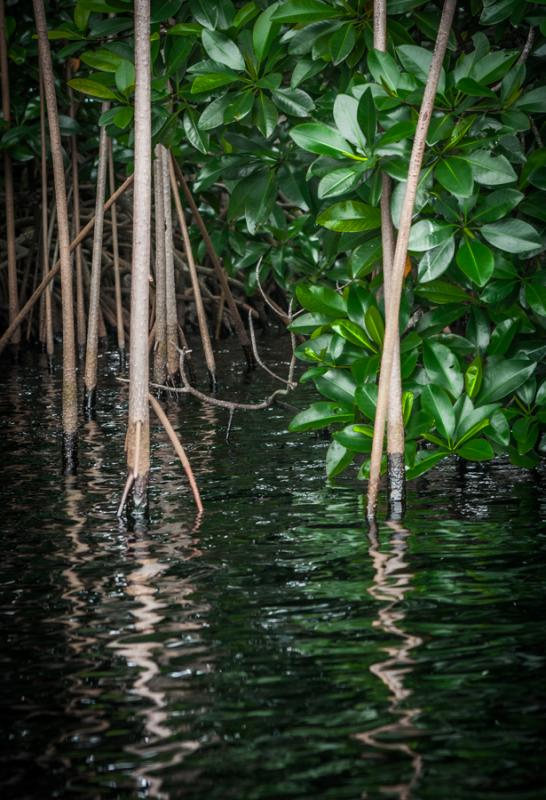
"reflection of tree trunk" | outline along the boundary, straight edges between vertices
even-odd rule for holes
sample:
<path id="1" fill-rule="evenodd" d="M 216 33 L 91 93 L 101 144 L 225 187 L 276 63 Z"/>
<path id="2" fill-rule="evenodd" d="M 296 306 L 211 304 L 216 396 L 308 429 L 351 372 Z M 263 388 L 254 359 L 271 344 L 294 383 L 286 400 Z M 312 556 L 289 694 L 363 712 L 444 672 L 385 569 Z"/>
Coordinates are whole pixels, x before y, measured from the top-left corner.
<path id="1" fill-rule="evenodd" d="M 386 785 L 380 788 L 386 793 L 393 794 L 401 800 L 410 800 L 414 788 L 422 772 L 422 757 L 403 742 L 383 741 L 381 737 L 385 735 L 389 739 L 410 737 L 415 734 L 414 720 L 421 712 L 419 708 L 409 709 L 403 706 L 411 695 L 411 690 L 404 686 L 405 677 L 411 670 L 412 660 L 411 651 L 422 643 L 421 639 L 406 632 L 401 625 L 405 618 L 405 610 L 400 606 L 411 586 L 412 573 L 408 572 L 408 564 L 405 559 L 409 532 L 393 521 L 389 525 L 393 531 L 390 554 L 381 553 L 377 530 L 373 525 L 369 533 L 370 543 L 369 553 L 372 558 L 375 572 L 373 585 L 368 589 L 373 598 L 386 604 L 380 608 L 373 626 L 398 639 L 398 644 L 384 648 L 388 658 L 371 666 L 370 671 L 383 682 L 390 694 L 389 713 L 396 718 L 393 722 L 359 734 L 355 737 L 374 749 L 386 751 L 397 751 L 411 759 L 412 775 L 408 782 L 395 785 Z"/>

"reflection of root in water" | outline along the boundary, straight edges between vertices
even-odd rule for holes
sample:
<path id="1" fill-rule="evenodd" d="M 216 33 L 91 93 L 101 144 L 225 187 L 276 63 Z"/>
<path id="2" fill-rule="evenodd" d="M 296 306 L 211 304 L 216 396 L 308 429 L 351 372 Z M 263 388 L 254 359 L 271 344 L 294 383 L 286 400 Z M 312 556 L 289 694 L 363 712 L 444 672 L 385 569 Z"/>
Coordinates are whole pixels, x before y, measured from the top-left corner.
<path id="1" fill-rule="evenodd" d="M 406 739 L 416 734 L 414 720 L 422 712 L 418 709 L 401 708 L 402 703 L 410 697 L 412 691 L 404 686 L 405 677 L 411 670 L 412 661 L 411 651 L 423 642 L 420 638 L 407 633 L 401 625 L 406 616 L 403 608 L 398 608 L 411 585 L 412 574 L 405 559 L 409 532 L 398 523 L 392 521 L 387 523 L 393 531 L 391 542 L 391 552 L 387 554 L 381 552 L 376 528 L 371 528 L 369 536 L 370 544 L 369 551 L 375 571 L 373 584 L 368 590 L 374 599 L 386 603 L 379 611 L 373 626 L 400 640 L 397 645 L 384 648 L 388 658 L 371 666 L 369 670 L 387 686 L 390 696 L 389 713 L 397 718 L 390 723 L 356 735 L 358 739 L 374 749 L 399 752 L 411 759 L 412 775 L 408 782 L 382 786 L 380 791 L 398 796 L 399 800 L 409 800 L 422 772 L 422 757 L 413 751 L 409 745 L 396 739 Z M 390 738 L 395 741 L 385 741 L 382 737 Z"/>

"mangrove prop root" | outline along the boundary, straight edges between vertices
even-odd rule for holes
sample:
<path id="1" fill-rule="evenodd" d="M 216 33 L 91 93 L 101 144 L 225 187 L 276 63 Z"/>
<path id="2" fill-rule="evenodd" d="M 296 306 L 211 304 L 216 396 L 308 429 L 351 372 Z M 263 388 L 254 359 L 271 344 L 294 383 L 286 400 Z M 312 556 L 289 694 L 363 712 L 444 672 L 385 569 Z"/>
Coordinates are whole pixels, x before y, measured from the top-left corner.
<path id="1" fill-rule="evenodd" d="M 149 401 L 152 408 L 161 423 L 171 442 L 179 458 L 188 479 L 199 514 L 203 512 L 203 506 L 199 490 L 189 460 L 179 439 L 163 409 L 159 403 L 153 395 L 149 393 Z"/>
<path id="2" fill-rule="evenodd" d="M 57 260 L 19 312 L 16 317 L 4 332 L 0 338 L 0 355 L 8 343 L 13 332 L 27 316 L 46 288 L 60 271 L 61 265 L 60 260 Z M 70 243 L 69 249 L 71 253 L 75 250 L 78 245 L 82 243 L 93 230 L 95 221 L 94 215 L 85 226 L 81 228 L 78 234 Z M 105 213 L 133 183 L 134 176 L 130 175 L 118 188 L 111 196 L 104 205 Z"/>

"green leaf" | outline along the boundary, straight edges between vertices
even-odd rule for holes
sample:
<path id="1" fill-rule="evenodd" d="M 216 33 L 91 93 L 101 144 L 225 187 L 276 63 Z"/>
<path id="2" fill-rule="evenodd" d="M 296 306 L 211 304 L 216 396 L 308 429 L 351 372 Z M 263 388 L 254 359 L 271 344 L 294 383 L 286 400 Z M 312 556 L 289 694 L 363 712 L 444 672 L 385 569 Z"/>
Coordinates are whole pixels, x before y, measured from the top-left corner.
<path id="1" fill-rule="evenodd" d="M 467 368 L 464 379 L 466 392 L 469 397 L 473 399 L 477 396 L 480 390 L 483 379 L 483 363 L 481 358 L 478 354 Z"/>
<path id="2" fill-rule="evenodd" d="M 444 345 L 432 340 L 425 340 L 423 352 L 424 365 L 428 378 L 432 383 L 445 389 L 453 398 L 456 398 L 462 393 L 464 381 L 463 376 L 458 359 L 452 351 Z"/>
<path id="3" fill-rule="evenodd" d="M 342 405 L 332 402 L 321 401 L 312 404 L 310 407 L 300 412 L 293 418 L 288 427 L 289 431 L 294 432 L 300 432 L 320 429 L 336 423 L 340 423 L 344 424 L 354 419 L 354 413 L 351 406 Z"/>
<path id="4" fill-rule="evenodd" d="M 497 325 L 491 335 L 488 351 L 488 355 L 495 355 L 502 356 L 507 352 L 520 326 L 520 320 L 516 318 L 506 318 Z"/>
<path id="5" fill-rule="evenodd" d="M 347 371 L 338 369 L 331 369 L 315 379 L 315 384 L 320 393 L 327 398 L 334 401 L 351 405 L 354 403 L 354 397 L 356 389 L 356 383 L 353 377 Z"/>
<path id="6" fill-rule="evenodd" d="M 524 195 L 515 189 L 505 188 L 500 190 L 496 190 L 487 195 L 480 203 L 476 212 L 473 216 L 471 221 L 482 224 L 495 222 L 501 219 L 511 212 L 523 199 Z"/>
<path id="7" fill-rule="evenodd" d="M 359 102 L 350 95 L 342 94 L 338 94 L 334 103 L 333 114 L 337 129 L 344 138 L 363 151 L 366 146 L 366 139 L 360 125 L 358 115 Z"/>
<path id="8" fill-rule="evenodd" d="M 380 152 L 382 148 L 390 144 L 402 141 L 408 138 L 413 137 L 415 133 L 416 123 L 411 120 L 403 120 L 390 126 L 387 131 L 380 136 L 375 143 L 375 151 Z"/>
<path id="9" fill-rule="evenodd" d="M 494 452 L 490 443 L 484 439 L 472 439 L 467 441 L 460 447 L 456 451 L 458 455 L 466 460 L 473 461 L 480 461 L 491 460 L 494 456 Z"/>
<path id="10" fill-rule="evenodd" d="M 455 417 L 453 407 L 447 393 L 441 387 L 434 385 L 427 385 L 424 389 L 421 395 L 421 402 L 423 407 L 433 418 L 437 429 L 440 434 L 446 441 L 450 441 L 455 431 Z"/>
<path id="11" fill-rule="evenodd" d="M 274 15 L 274 19 L 278 22 L 287 23 L 295 23 L 303 25 L 313 22 L 328 19 L 340 17 L 340 9 L 331 6 L 321 0 L 289 0 L 280 4 Z"/>
<path id="12" fill-rule="evenodd" d="M 451 237 L 438 246 L 426 252 L 419 262 L 418 267 L 418 282 L 425 283 L 436 279 L 446 271 L 452 262 L 455 251 L 455 237 Z"/>
<path id="13" fill-rule="evenodd" d="M 371 305 L 366 311 L 365 320 L 365 327 L 371 339 L 381 348 L 384 340 L 385 328 L 383 318 L 376 306 Z"/>
<path id="14" fill-rule="evenodd" d="M 514 105 L 514 107 L 526 113 L 536 113 L 543 114 L 546 107 L 546 86 L 542 86 L 526 93 L 519 98 Z"/>
<path id="15" fill-rule="evenodd" d="M 397 54 L 405 70 L 415 77 L 422 83 L 425 84 L 429 75 L 432 59 L 432 51 L 419 46 L 405 44 L 397 47 Z M 443 94 L 445 90 L 445 73 L 442 67 L 438 88 L 438 93 Z"/>
<path id="16" fill-rule="evenodd" d="M 341 26 L 332 36 L 330 40 L 330 52 L 332 59 L 332 63 L 336 66 L 343 62 L 351 54 L 356 42 L 356 36 L 354 24 L 351 21 Z"/>
<path id="17" fill-rule="evenodd" d="M 211 92 L 218 88 L 228 85 L 239 80 L 240 78 L 236 73 L 225 71 L 226 72 L 210 73 L 196 76 L 191 87 L 191 94 L 197 94 L 207 92 Z"/>
<path id="18" fill-rule="evenodd" d="M 522 417 L 515 422 L 512 428 L 512 433 L 517 444 L 517 448 L 519 455 L 524 455 L 533 449 L 537 441 L 539 430 L 537 421 L 532 417 Z"/>
<path id="19" fill-rule="evenodd" d="M 358 386 L 355 393 L 355 400 L 360 411 L 370 420 L 374 420 L 375 418 L 378 392 L 378 387 L 376 383 L 367 382 Z"/>
<path id="20" fill-rule="evenodd" d="M 441 461 L 448 457 L 449 453 L 444 450 L 437 450 L 433 451 L 425 450 L 420 450 L 417 455 L 417 459 L 414 465 L 406 470 L 406 480 L 413 480 L 428 471 Z"/>
<path id="21" fill-rule="evenodd" d="M 364 136 L 364 142 L 373 145 L 376 133 L 377 121 L 376 111 L 372 93 L 370 89 L 366 89 L 361 96 L 358 102 L 357 111 L 357 123 Z M 390 127 L 390 131 L 398 125 L 403 123 L 396 123 Z M 388 131 L 385 135 L 384 136 L 388 135 Z"/>
<path id="22" fill-rule="evenodd" d="M 481 233 L 488 242 L 504 252 L 519 254 L 531 253 L 541 248 L 541 240 L 537 231 L 530 225 L 522 220 L 514 219 L 509 219 L 494 223 L 485 225 L 481 229 Z"/>
<path id="23" fill-rule="evenodd" d="M 309 311 L 321 314 L 325 314 L 335 318 L 346 315 L 346 304 L 342 296 L 329 287 L 314 285 L 300 284 L 296 286 L 296 295 L 301 306 Z"/>
<path id="24" fill-rule="evenodd" d="M 463 197 L 469 197 L 472 195 L 474 183 L 472 169 L 468 163 L 462 158 L 455 156 L 451 156 L 441 160 L 436 168 L 435 173 L 436 178 L 445 189 L 456 196 Z"/>
<path id="25" fill-rule="evenodd" d="M 466 239 L 457 252 L 456 260 L 459 267 L 472 282 L 481 287 L 483 287 L 490 279 L 494 272 L 495 264 L 493 253 L 486 245 L 475 239 Z"/>
<path id="26" fill-rule="evenodd" d="M 515 171 L 505 156 L 493 156 L 488 150 L 480 150 L 461 157 L 471 165 L 474 179 L 478 183 L 492 186 L 515 182 L 517 178 Z"/>
<path id="27" fill-rule="evenodd" d="M 351 463 L 353 460 L 353 453 L 334 440 L 332 440 L 326 454 L 326 470 L 328 478 L 331 479 L 342 473 Z"/>
<path id="28" fill-rule="evenodd" d="M 78 41 L 85 40 L 85 37 L 79 32 L 71 30 L 65 29 L 60 29 L 56 30 L 48 30 L 48 39 L 53 41 L 54 40 L 61 40 Z"/>
<path id="29" fill-rule="evenodd" d="M 430 250 L 438 246 L 453 236 L 454 226 L 438 222 L 428 219 L 424 219 L 415 223 L 411 228 L 408 249 L 417 252 L 422 252 Z"/>
<path id="30" fill-rule="evenodd" d="M 199 119 L 198 125 L 201 130 L 211 130 L 223 124 L 225 112 L 231 103 L 233 98 L 230 94 L 228 94 L 218 98 L 208 105 L 202 113 Z"/>
<path id="31" fill-rule="evenodd" d="M 182 4 L 182 0 L 155 0 L 151 5 L 150 23 L 154 23 L 163 22 L 175 16 L 178 12 Z"/>
<path id="32" fill-rule="evenodd" d="M 471 302 L 472 298 L 463 290 L 460 287 L 442 280 L 435 280 L 416 287 L 415 292 L 418 296 L 422 297 L 431 302 L 438 304 L 446 304 L 467 302 Z"/>
<path id="33" fill-rule="evenodd" d="M 539 316 L 546 316 L 546 287 L 537 281 L 531 281 L 525 285 L 525 299 L 529 307 Z"/>
<path id="34" fill-rule="evenodd" d="M 381 224 L 381 215 L 380 210 L 359 201 L 341 201 L 329 207 L 320 213 L 317 218 L 317 223 L 322 226 L 334 231 L 341 232 L 360 232 L 378 229 Z"/>
<path id="35" fill-rule="evenodd" d="M 289 132 L 290 137 L 294 140 L 296 144 L 304 150 L 320 155 L 339 157 L 340 156 L 352 156 L 352 149 L 349 143 L 339 134 L 337 130 L 319 122 L 310 122 L 298 125 Z"/>
<path id="36" fill-rule="evenodd" d="M 363 347 L 374 354 L 377 350 L 370 341 L 366 333 L 358 324 L 346 319 L 337 320 L 337 321 L 331 325 L 332 330 L 333 330 L 345 339 L 353 344 Z"/>
<path id="37" fill-rule="evenodd" d="M 267 139 L 274 133 L 278 120 L 278 113 L 276 107 L 266 95 L 260 91 L 256 99 L 255 108 L 255 114 L 256 124 L 263 136 Z"/>
<path id="38" fill-rule="evenodd" d="M 126 128 L 130 125 L 133 120 L 134 116 L 134 108 L 131 106 L 125 106 L 117 109 L 114 109 L 113 122 L 115 126 L 122 130 Z"/>
<path id="39" fill-rule="evenodd" d="M 484 97 L 494 99 L 497 97 L 493 91 L 486 86 L 469 77 L 464 77 L 457 82 L 456 87 L 458 90 L 469 96 L 476 97 Z"/>
<path id="40" fill-rule="evenodd" d="M 279 6 L 279 3 L 272 3 L 260 15 L 255 21 L 252 35 L 254 52 L 256 57 L 257 67 L 259 67 L 268 54 L 272 43 L 280 27 L 280 23 L 274 23 L 273 18 Z"/>
<path id="41" fill-rule="evenodd" d="M 479 396 L 480 403 L 483 404 L 498 401 L 514 393 L 535 371 L 537 364 L 523 359 L 490 359 L 486 365 L 482 387 Z"/>
<path id="42" fill-rule="evenodd" d="M 371 452 L 372 444 L 373 430 L 371 426 L 355 425 L 348 425 L 342 430 L 334 433 L 333 438 L 340 444 L 353 452 L 366 454 Z"/>
<path id="43" fill-rule="evenodd" d="M 241 52 L 235 43 L 224 34 L 217 31 L 203 29 L 202 34 L 202 41 L 204 49 L 212 60 L 224 65 L 236 71 L 243 71 L 245 68 L 245 63 Z"/>
<path id="44" fill-rule="evenodd" d="M 272 96 L 273 101 L 280 110 L 289 115 L 301 117 L 308 116 L 315 107 L 314 101 L 307 93 L 300 89 L 285 88 L 273 91 Z"/>
<path id="45" fill-rule="evenodd" d="M 117 69 L 123 60 L 118 54 L 104 48 L 102 48 L 95 51 L 86 51 L 80 55 L 81 60 L 87 65 L 96 70 L 115 73 Z"/>
<path id="46" fill-rule="evenodd" d="M 177 23 L 167 29 L 167 35 L 172 36 L 201 36 L 202 26 L 196 23 Z"/>
<path id="47" fill-rule="evenodd" d="M 99 82 L 83 78 L 75 78 L 67 82 L 73 89 L 96 98 L 105 99 L 119 99 L 117 95 L 113 90 Z"/>
<path id="48" fill-rule="evenodd" d="M 319 183 L 318 190 L 318 197 L 321 199 L 338 196 L 347 192 L 354 188 L 360 182 L 364 170 L 357 165 L 349 167 L 342 167 L 331 172 L 325 175 Z"/>
<path id="49" fill-rule="evenodd" d="M 208 153 L 209 138 L 206 134 L 202 132 L 198 126 L 195 114 L 192 110 L 188 109 L 184 115 L 183 120 L 183 125 L 186 136 L 191 145 L 200 152 L 204 154 Z"/>
<path id="50" fill-rule="evenodd" d="M 368 67 L 375 81 L 386 88 L 391 93 L 395 93 L 401 79 L 401 72 L 399 67 L 390 54 L 377 50 L 373 49 L 368 52 Z"/>
<path id="51" fill-rule="evenodd" d="M 115 75 L 115 82 L 117 87 L 120 92 L 125 93 L 135 85 L 135 70 L 134 66 L 130 61 L 123 59 L 116 70 Z"/>

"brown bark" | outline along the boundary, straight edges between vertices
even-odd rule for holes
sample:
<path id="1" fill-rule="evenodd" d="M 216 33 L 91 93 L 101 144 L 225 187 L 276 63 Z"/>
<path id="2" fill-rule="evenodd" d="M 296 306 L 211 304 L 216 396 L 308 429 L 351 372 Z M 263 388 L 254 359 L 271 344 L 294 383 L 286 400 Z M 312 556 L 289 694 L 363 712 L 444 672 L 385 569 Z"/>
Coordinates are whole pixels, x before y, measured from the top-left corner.
<path id="1" fill-rule="evenodd" d="M 96 398 L 99 325 L 102 318 L 100 307 L 100 295 L 102 260 L 104 217 L 104 199 L 106 184 L 108 141 L 105 125 L 100 130 L 97 178 L 95 205 L 95 220 L 89 298 L 88 323 L 86 343 L 86 352 L 84 378 L 84 411 L 89 417 L 93 417 L 95 412 Z M 106 112 L 111 105 L 107 102 L 102 104 L 102 112 Z"/>
<path id="2" fill-rule="evenodd" d="M 173 157 L 172 161 L 179 182 L 185 195 L 195 221 L 199 229 L 215 271 L 216 278 L 227 302 L 237 336 L 249 368 L 255 367 L 250 341 L 231 291 L 225 271 L 219 259 L 210 236 L 180 167 Z"/>
<path id="3" fill-rule="evenodd" d="M 214 355 L 210 338 L 198 275 L 184 212 L 181 202 L 173 166 L 175 162 L 171 155 L 169 162 L 169 168 L 172 190 L 176 209 L 183 240 L 186 258 L 194 295 L 194 299 L 203 350 L 212 388 L 216 387 L 216 368 Z"/>
<path id="4" fill-rule="evenodd" d="M 76 303 L 76 325 L 78 349 L 81 358 L 83 356 L 86 344 L 86 323 L 85 300 L 81 246 L 77 246 L 75 250 Z M 78 154 L 77 141 L 76 135 L 70 137 L 71 162 L 72 166 L 72 185 L 73 189 L 72 208 L 72 237 L 76 236 L 81 226 Z M 69 100 L 69 114 L 71 118 L 76 119 L 76 110 L 72 88 L 68 86 Z M 67 66 L 67 81 L 71 76 L 70 61 Z"/>
<path id="5" fill-rule="evenodd" d="M 163 174 L 161 146 L 157 145 L 155 150 L 154 171 L 155 240 L 155 312 L 156 316 L 155 331 L 155 343 L 153 365 L 154 382 L 161 384 L 165 382 L 167 371 L 167 340 L 166 317 L 166 267 L 165 244 L 165 223 L 163 181 Z"/>
<path id="6" fill-rule="evenodd" d="M 61 262 L 59 259 L 49 271 L 48 275 L 44 277 L 20 311 L 15 319 L 8 327 L 0 338 L 0 354 L 2 353 L 8 342 L 14 329 L 25 319 L 46 288 L 55 277 L 61 271 Z M 93 216 L 86 225 L 81 229 L 76 237 L 71 241 L 69 247 L 71 253 L 76 247 L 84 241 L 94 228 L 95 219 Z M 105 213 L 119 197 L 133 184 L 134 176 L 130 175 L 109 199 L 104 205 Z"/>
<path id="7" fill-rule="evenodd" d="M 16 261 L 14 192 L 11 156 L 6 149 L 3 154 L 4 166 L 4 181 L 6 224 L 7 254 L 8 268 L 8 298 L 9 320 L 12 324 L 18 314 L 19 306 Z M 7 50 L 7 42 L 5 26 L 4 0 L 0 0 L 0 58 L 3 120 L 9 128 L 11 122 L 10 95 Z M 15 327 L 10 341 L 16 349 L 21 340 L 21 332 L 19 327 Z"/>
<path id="8" fill-rule="evenodd" d="M 49 247 L 48 224 L 48 190 L 47 167 L 47 144 L 45 118 L 45 102 L 42 77 L 40 73 L 40 120 L 41 142 L 41 225 L 42 235 L 41 239 L 42 249 L 42 269 L 44 278 L 47 278 L 49 270 Z M 54 353 L 53 321 L 52 317 L 51 286 L 44 292 L 44 340 L 49 364 L 51 365 Z"/>
<path id="9" fill-rule="evenodd" d="M 121 290 L 120 268 L 118 234 L 117 213 L 116 203 L 113 203 L 111 207 L 112 233 L 112 250 L 114 274 L 116 313 L 116 326 L 118 349 L 122 363 L 123 363 L 125 354 L 125 335 L 123 315 L 123 308 Z M 109 191 L 112 196 L 115 190 L 115 175 L 113 157 L 112 141 L 109 139 L 108 146 Z"/>
<path id="10" fill-rule="evenodd" d="M 136 508 L 146 505 L 150 458 L 148 385 L 149 387 L 148 332 L 149 292 L 149 274 L 151 239 L 151 196 L 152 192 L 151 113 L 150 8 L 147 0 L 134 0 L 136 85 L 135 90 L 135 156 L 133 222 L 132 289 L 131 294 L 129 416 L 127 439 L 127 459 L 129 475 L 133 477 L 133 500 Z"/>
<path id="11" fill-rule="evenodd" d="M 64 170 L 53 68 L 47 31 L 47 24 L 43 0 L 33 0 L 39 48 L 39 55 L 47 106 L 51 153 L 53 165 L 61 274 L 63 348 L 62 429 L 63 427 L 63 465 L 65 473 L 74 474 L 77 469 L 77 401 L 76 356 L 73 303 L 72 268 L 71 262 L 68 211 Z"/>
<path id="12" fill-rule="evenodd" d="M 399 338 L 399 317 L 400 301 L 415 199 L 419 181 L 427 134 L 434 106 L 434 102 L 441 69 L 446 50 L 456 5 L 456 0 L 444 0 L 444 4 L 432 60 L 419 115 L 408 172 L 405 195 L 400 217 L 399 229 L 393 261 L 389 308 L 387 313 L 386 326 L 382 357 L 370 468 L 367 510 L 368 519 L 375 519 L 379 486 L 384 434 L 388 403 L 388 396 L 396 343 Z"/>
<path id="13" fill-rule="evenodd" d="M 178 374 L 178 355 L 177 351 L 178 329 L 175 270 L 174 265 L 174 255 L 172 209 L 169 169 L 169 152 L 161 145 L 162 186 L 163 190 L 165 225 L 166 299 L 166 327 L 167 349 L 167 370 L 170 381 L 175 381 Z"/>
<path id="14" fill-rule="evenodd" d="M 398 337 L 395 343 L 390 383 L 387 416 L 387 466 L 389 503 L 392 517 L 402 515 L 405 494 L 404 448 L 405 440 L 402 410 L 402 395 L 400 353 L 400 342 Z M 389 311 L 395 238 L 390 209 L 391 199 L 391 178 L 384 172 L 382 176 L 381 213 L 381 226 L 384 286 L 385 317 Z M 374 48 L 384 53 L 387 48 L 387 0 L 374 0 Z"/>

